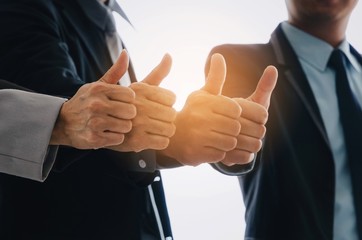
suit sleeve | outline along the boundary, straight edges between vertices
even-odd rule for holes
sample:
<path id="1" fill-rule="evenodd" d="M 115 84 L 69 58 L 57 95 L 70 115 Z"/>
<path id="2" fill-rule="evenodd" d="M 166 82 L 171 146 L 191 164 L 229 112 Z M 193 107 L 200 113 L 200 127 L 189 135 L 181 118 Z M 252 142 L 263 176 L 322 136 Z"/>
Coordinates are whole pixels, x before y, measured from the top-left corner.
<path id="1" fill-rule="evenodd" d="M 4 0 L 0 2 L 0 27 L 1 31 L 0 46 L 0 78 L 7 80 L 32 90 L 38 93 L 42 93 L 50 95 L 72 97 L 85 82 L 85 80 L 80 78 L 75 62 L 69 53 L 71 49 L 64 40 L 65 33 L 60 26 L 59 14 L 53 5 L 53 1 L 43 0 L 34 1 L 20 0 L 15 1 L 11 0 Z"/>
<path id="2" fill-rule="evenodd" d="M 54 163 L 58 147 L 49 145 L 51 134 L 60 109 L 66 99 L 16 90 L 4 89 L 0 91 L 0 111 L 2 116 L 0 126 L 0 160 L 0 172 L 22 177 L 38 181 L 44 181 L 48 175 Z"/>
<path id="3" fill-rule="evenodd" d="M 55 8 L 53 1 L 45 0 L 30 1 L 26 0 L 2 0 L 0 3 L 0 27 L 1 31 L 0 44 L 0 78 L 5 79 L 11 82 L 39 93 L 56 96 L 63 96 L 68 98 L 74 95 L 77 91 L 86 81 L 81 78 L 76 66 L 75 61 L 70 54 L 71 48 L 66 42 L 64 37 L 66 34 L 61 27 L 61 20 L 58 12 Z M 89 154 L 90 150 L 80 150 L 68 147 L 60 147 L 57 156 L 57 160 L 53 169 L 55 171 L 62 171 L 68 166 L 82 157 Z"/>

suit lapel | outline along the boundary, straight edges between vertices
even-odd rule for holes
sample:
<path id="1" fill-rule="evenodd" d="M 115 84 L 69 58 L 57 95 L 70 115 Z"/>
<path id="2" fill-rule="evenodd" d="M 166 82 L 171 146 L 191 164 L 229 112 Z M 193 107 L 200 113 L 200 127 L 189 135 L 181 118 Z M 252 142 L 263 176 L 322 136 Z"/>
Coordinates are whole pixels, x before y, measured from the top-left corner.
<path id="1" fill-rule="evenodd" d="M 93 60 L 100 72 L 106 72 L 109 67 L 113 64 L 109 55 L 110 54 L 104 54 L 108 51 L 106 46 L 104 37 L 98 33 L 102 30 L 98 30 L 98 26 L 89 21 L 89 20 L 82 11 L 82 9 L 77 1 L 54 0 L 61 15 L 65 22 L 73 28 L 79 38 L 80 42 L 85 47 L 81 47 L 91 56 L 89 57 Z"/>
<path id="2" fill-rule="evenodd" d="M 80 20 L 80 15 L 83 15 L 82 10 L 80 6 L 77 1 L 53 0 L 58 5 L 63 17 L 66 18 L 67 22 L 72 25 L 89 54 L 91 55 L 100 71 L 104 73 L 108 70 L 112 64 L 109 54 L 105 54 L 108 50 L 105 43 L 105 39 L 102 41 L 96 42 L 98 38 L 92 39 L 89 37 L 95 29 L 89 27 L 89 22 L 84 23 L 84 20 Z M 131 62 L 130 62 L 128 71 L 132 82 L 137 81 L 135 73 Z M 101 29 L 103 25 L 96 24 L 92 21 L 94 27 L 97 27 Z M 98 49 L 104 49 L 104 51 L 100 52 L 95 51 Z M 88 14 L 85 19 L 90 20 Z M 79 5 L 75 8 L 75 4 Z M 104 64 L 108 62 L 110 64 Z M 100 47 L 99 45 L 104 45 Z"/>
<path id="3" fill-rule="evenodd" d="M 282 30 L 280 24 L 277 29 L 273 33 L 271 37 L 271 44 L 274 50 L 276 58 L 277 63 L 279 67 L 280 75 L 284 75 L 286 80 L 289 82 L 303 103 L 307 110 L 320 132 L 326 144 L 330 147 L 328 137 L 321 116 L 320 112 L 313 93 L 305 74 L 302 68 L 294 51 L 285 36 Z"/>

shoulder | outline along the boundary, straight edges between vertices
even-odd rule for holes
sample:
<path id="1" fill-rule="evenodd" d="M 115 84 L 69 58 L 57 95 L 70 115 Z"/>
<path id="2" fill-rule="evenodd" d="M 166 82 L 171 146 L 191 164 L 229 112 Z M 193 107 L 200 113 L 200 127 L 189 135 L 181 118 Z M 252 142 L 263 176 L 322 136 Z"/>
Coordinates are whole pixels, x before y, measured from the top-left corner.
<path id="1" fill-rule="evenodd" d="M 0 3 L 0 14 L 2 19 L 6 20 L 7 24 L 11 19 L 18 20 L 19 23 L 23 20 L 46 20 L 50 18 L 54 19 L 57 11 L 54 2 L 51 0 L 2 0 Z"/>

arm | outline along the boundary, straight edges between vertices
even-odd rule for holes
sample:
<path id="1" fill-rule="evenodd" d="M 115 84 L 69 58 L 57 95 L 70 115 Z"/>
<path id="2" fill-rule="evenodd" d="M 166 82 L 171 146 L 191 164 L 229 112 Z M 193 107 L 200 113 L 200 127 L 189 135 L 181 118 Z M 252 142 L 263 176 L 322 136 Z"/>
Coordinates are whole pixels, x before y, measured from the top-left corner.
<path id="1" fill-rule="evenodd" d="M 134 99 L 134 92 L 128 88 L 124 88 L 114 85 L 127 69 L 128 57 L 124 51 L 116 63 L 104 76 L 100 81 L 82 86 L 72 99 L 68 100 L 46 95 L 17 90 L 4 89 L 0 91 L 0 110 L 5 117 L 1 120 L 0 133 L 2 137 L 0 145 L 0 172 L 2 172 L 35 180 L 44 181 L 48 175 L 53 165 L 58 147 L 56 145 L 64 145 L 76 147 L 81 149 L 98 148 L 122 143 L 124 139 L 124 134 L 131 130 L 131 120 L 136 114 L 135 108 L 132 103 Z M 0 81 L 0 88 L 22 88 L 14 84 L 4 81 Z M 118 108 L 122 108 L 121 113 L 113 110 Z"/>
<path id="2" fill-rule="evenodd" d="M 1 143 L 0 144 L 0 171 L 5 173 L 23 177 L 39 181 L 44 181 L 48 175 L 51 168 L 55 160 L 57 150 L 57 146 L 48 146 L 51 136 L 53 127 L 56 121 L 60 109 L 66 99 L 16 90 L 0 90 L 0 111 L 3 117 L 0 126 Z"/>

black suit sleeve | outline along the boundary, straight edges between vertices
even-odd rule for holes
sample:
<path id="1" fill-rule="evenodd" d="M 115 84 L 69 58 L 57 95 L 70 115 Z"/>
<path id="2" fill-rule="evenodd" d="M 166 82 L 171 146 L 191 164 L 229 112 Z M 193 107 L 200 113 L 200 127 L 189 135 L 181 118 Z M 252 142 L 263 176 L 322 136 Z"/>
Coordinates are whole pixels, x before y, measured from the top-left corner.
<path id="1" fill-rule="evenodd" d="M 0 89 L 13 89 L 27 91 L 32 91 L 28 89 L 13 83 L 5 80 L 0 79 Z"/>
<path id="2" fill-rule="evenodd" d="M 0 44 L 0 78 L 7 80 L 40 93 L 62 96 L 72 96 L 84 82 L 78 75 L 73 59 L 68 53 L 69 47 L 63 40 L 58 16 L 51 1 L 37 0 L 39 1 L 20 1 L 2 0 L 0 3 L 0 27 L 1 31 Z"/>

